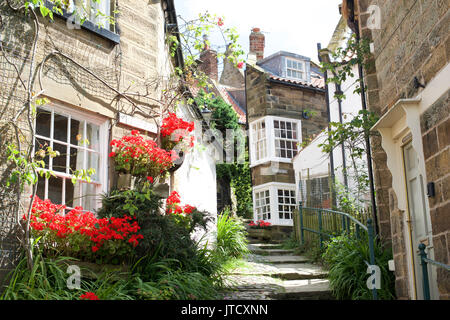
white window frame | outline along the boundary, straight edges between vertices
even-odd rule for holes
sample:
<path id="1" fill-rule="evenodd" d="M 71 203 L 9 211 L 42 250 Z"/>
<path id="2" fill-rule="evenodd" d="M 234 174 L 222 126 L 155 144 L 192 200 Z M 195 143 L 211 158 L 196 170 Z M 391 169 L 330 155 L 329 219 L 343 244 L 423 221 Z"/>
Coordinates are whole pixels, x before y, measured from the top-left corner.
<path id="1" fill-rule="evenodd" d="M 99 4 L 93 1 L 85 0 L 81 0 L 80 3 L 83 2 L 83 8 L 77 13 L 79 14 L 83 13 L 85 17 L 87 14 L 86 10 L 89 10 L 89 17 L 86 17 L 87 20 L 96 25 L 100 25 L 103 28 L 108 30 L 110 29 L 110 25 L 109 21 L 108 16 L 111 16 L 111 0 L 101 0 Z M 67 9 L 67 13 L 72 13 L 75 9 L 75 4 L 74 0 L 69 0 L 69 5 Z M 99 11 L 106 16 L 99 15 L 97 18 L 97 11 Z"/>
<path id="2" fill-rule="evenodd" d="M 294 204 L 290 202 L 289 206 L 297 208 L 298 204 L 297 200 L 297 192 L 295 183 L 291 184 L 275 182 L 268 183 L 256 186 L 253 187 L 253 200 L 254 212 L 253 216 L 255 221 L 259 220 L 263 220 L 269 222 L 273 225 L 293 226 L 293 219 L 287 219 L 279 217 L 279 205 L 287 205 L 284 203 L 280 203 L 278 197 L 278 190 L 286 190 L 294 193 L 293 198 L 289 194 L 290 199 L 294 199 Z M 257 199 L 256 194 L 261 192 L 265 192 L 269 190 L 270 214 L 270 219 L 261 219 L 260 214 L 259 216 L 256 208 L 258 208 L 257 203 Z"/>
<path id="3" fill-rule="evenodd" d="M 301 120 L 297 119 L 283 117 L 271 116 L 266 116 L 251 122 L 249 125 L 250 130 L 249 134 L 250 150 L 250 167 L 252 167 L 265 163 L 272 161 L 275 162 L 291 163 L 295 155 L 291 158 L 277 157 L 276 154 L 276 142 L 277 137 L 275 135 L 274 121 L 279 121 L 295 123 L 297 127 L 297 139 L 287 139 L 281 138 L 279 139 L 287 140 L 296 141 L 297 149 L 297 154 L 299 149 L 298 144 L 302 144 L 302 133 Z M 261 158 L 256 157 L 257 148 L 256 145 L 255 133 L 253 127 L 253 125 L 258 123 L 264 121 L 265 125 L 265 129 L 266 141 L 267 152 L 265 156 Z"/>
<path id="4" fill-rule="evenodd" d="M 297 80 L 301 80 L 305 81 L 307 80 L 307 76 L 306 65 L 305 61 L 295 59 L 286 57 L 285 60 L 285 65 L 286 77 L 292 79 Z M 291 74 L 291 76 L 288 75 L 288 70 L 292 72 L 300 73 L 303 75 L 300 79 L 300 77 L 296 77 Z M 294 68 L 292 64 L 294 63 L 294 62 L 301 65 L 303 69 Z M 288 61 L 292 62 L 291 63 L 291 67 L 288 66 Z"/>
<path id="5" fill-rule="evenodd" d="M 51 118 L 50 137 L 41 136 L 35 133 L 36 139 L 44 139 L 50 142 L 50 146 L 53 150 L 53 144 L 55 140 L 57 144 L 68 146 L 70 142 L 70 120 L 73 119 L 84 122 L 82 140 L 84 139 L 87 128 L 87 123 L 99 126 L 99 169 L 96 173 L 98 179 L 89 183 L 84 181 L 82 183 L 77 182 L 74 187 L 79 189 L 79 194 L 82 195 L 82 184 L 90 184 L 96 186 L 96 194 L 106 193 L 108 189 L 108 159 L 109 137 L 108 132 L 109 124 L 106 118 L 96 116 L 89 113 L 63 106 L 59 104 L 50 103 L 44 106 L 40 106 L 37 108 L 45 110 L 51 113 Z M 68 118 L 67 135 L 67 142 L 60 141 L 54 139 L 53 135 L 54 117 L 55 114 L 64 116 Z M 72 175 L 68 172 L 69 168 L 69 157 L 66 158 L 66 172 L 62 172 L 51 170 L 56 177 L 62 179 L 62 204 L 66 203 L 65 194 L 65 183 L 71 183 Z M 48 199 L 48 181 L 46 178 L 45 185 L 44 198 Z M 49 169 L 39 169 L 40 171 L 49 172 L 52 164 L 53 160 L 50 156 L 49 161 Z M 98 209 L 101 205 L 101 199 L 98 198 L 93 209 Z M 87 153 L 84 152 L 83 164 L 87 164 Z M 33 154 L 35 151 L 35 142 L 33 142 Z M 88 147 L 84 147 L 87 151 L 92 150 Z M 36 119 L 34 127 L 36 131 Z M 38 178 L 45 179 L 45 176 Z"/>

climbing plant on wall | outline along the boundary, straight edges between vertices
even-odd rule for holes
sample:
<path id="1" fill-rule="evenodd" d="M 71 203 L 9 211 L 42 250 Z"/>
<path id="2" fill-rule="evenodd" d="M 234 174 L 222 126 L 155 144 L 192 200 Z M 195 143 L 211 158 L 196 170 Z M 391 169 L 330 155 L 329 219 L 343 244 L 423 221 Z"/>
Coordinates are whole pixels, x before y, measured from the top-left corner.
<path id="1" fill-rule="evenodd" d="M 233 162 L 218 163 L 216 166 L 217 179 L 223 179 L 230 182 L 230 185 L 236 196 L 236 208 L 237 214 L 241 216 L 250 217 L 252 213 L 252 193 L 251 174 L 249 164 L 248 147 L 245 142 L 245 135 L 238 121 L 237 115 L 230 105 L 228 104 L 220 97 L 210 98 L 205 92 L 201 91 L 194 101 L 201 107 L 206 108 L 211 111 L 210 127 L 225 138 L 228 130 L 228 136 L 233 136 L 234 140 L 224 143 L 224 153 L 228 153 L 233 152 Z"/>

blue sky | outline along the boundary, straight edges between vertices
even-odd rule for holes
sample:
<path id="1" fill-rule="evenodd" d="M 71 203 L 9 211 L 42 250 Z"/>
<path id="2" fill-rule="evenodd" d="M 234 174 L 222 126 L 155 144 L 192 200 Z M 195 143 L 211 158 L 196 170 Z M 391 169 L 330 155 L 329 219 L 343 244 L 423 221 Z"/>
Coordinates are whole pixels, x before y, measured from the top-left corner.
<path id="1" fill-rule="evenodd" d="M 224 17 L 225 26 L 236 27 L 240 37 L 239 43 L 247 54 L 249 43 L 248 37 L 252 28 L 259 27 L 264 34 L 266 40 L 265 57 L 281 50 L 291 52 L 310 57 L 313 61 L 317 61 L 317 43 L 321 41 L 322 47 L 326 47 L 339 20 L 338 6 L 343 0 L 217 0 L 175 0 L 176 13 L 187 20 L 195 19 L 199 13 L 209 12 Z M 212 35 L 210 41 L 219 45 L 224 44 L 220 37 Z"/>

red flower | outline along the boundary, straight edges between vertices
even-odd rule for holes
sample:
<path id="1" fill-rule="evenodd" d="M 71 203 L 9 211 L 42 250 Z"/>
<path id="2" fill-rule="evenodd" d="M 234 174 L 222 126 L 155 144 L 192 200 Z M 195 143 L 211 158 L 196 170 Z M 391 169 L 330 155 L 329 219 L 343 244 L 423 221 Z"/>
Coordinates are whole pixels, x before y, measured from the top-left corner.
<path id="1" fill-rule="evenodd" d="M 99 300 L 98 296 L 95 293 L 91 292 L 86 292 L 86 293 L 81 295 L 80 298 L 80 299 L 85 300 Z"/>
<path id="2" fill-rule="evenodd" d="M 116 155 L 116 153 L 115 152 L 111 152 L 109 155 L 109 157 L 115 157 Z"/>
<path id="3" fill-rule="evenodd" d="M 244 64 L 244 61 L 243 63 L 242 61 L 238 63 L 237 66 L 240 70 L 243 66 Z"/>
<path id="4" fill-rule="evenodd" d="M 149 183 L 152 183 L 152 185 L 154 181 L 153 177 L 149 176 L 147 176 L 147 180 L 151 182 Z"/>
<path id="5" fill-rule="evenodd" d="M 218 25 L 219 26 L 223 26 L 224 25 L 223 20 L 222 18 L 218 18 L 217 26 Z"/>

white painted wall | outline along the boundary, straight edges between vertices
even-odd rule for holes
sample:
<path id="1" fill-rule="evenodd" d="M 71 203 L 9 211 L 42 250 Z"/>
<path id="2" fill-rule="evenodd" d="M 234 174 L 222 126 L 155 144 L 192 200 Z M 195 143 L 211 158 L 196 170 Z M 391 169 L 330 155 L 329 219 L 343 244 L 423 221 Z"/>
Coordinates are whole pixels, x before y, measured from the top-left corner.
<path id="1" fill-rule="evenodd" d="M 217 203 L 216 171 L 214 153 L 211 146 L 208 146 L 202 138 L 201 127 L 201 122 L 196 122 L 195 136 L 196 140 L 194 148 L 187 154 L 181 167 L 175 172 L 174 179 L 174 183 L 171 188 L 179 193 L 183 205 L 188 204 L 196 207 L 202 211 L 206 211 L 211 214 L 212 219 L 207 228 L 207 239 L 210 244 L 215 238 L 213 233 L 216 231 Z M 186 107 L 179 111 L 179 116 L 183 116 L 186 121 L 194 121 L 194 119 L 190 116 Z M 198 240 L 204 235 L 204 231 L 194 233 L 193 237 Z"/>

